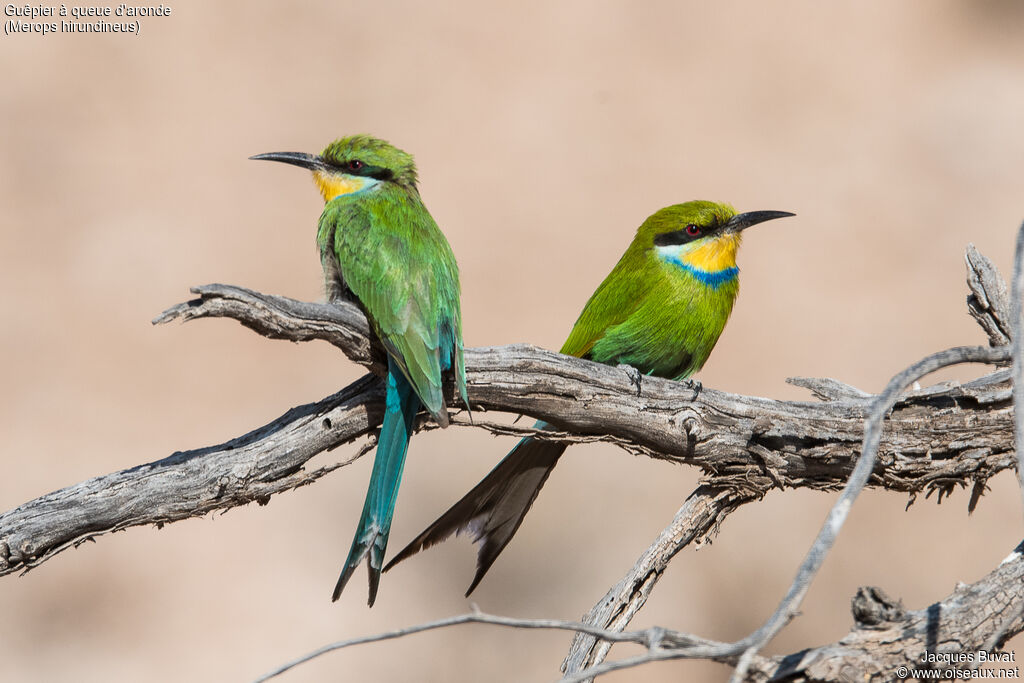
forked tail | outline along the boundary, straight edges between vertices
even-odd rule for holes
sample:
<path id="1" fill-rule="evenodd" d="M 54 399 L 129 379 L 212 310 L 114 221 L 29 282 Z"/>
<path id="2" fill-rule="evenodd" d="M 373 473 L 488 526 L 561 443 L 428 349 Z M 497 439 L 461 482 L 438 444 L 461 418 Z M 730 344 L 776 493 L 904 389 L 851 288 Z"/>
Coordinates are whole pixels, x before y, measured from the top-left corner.
<path id="1" fill-rule="evenodd" d="M 386 395 L 386 407 L 367 494 L 351 548 L 333 593 L 332 601 L 336 601 L 359 563 L 366 557 L 369 575 L 369 592 L 368 605 L 373 606 L 376 596 L 395 505 L 415 416 L 421 404 L 411 385 L 394 362 L 389 359 Z"/>

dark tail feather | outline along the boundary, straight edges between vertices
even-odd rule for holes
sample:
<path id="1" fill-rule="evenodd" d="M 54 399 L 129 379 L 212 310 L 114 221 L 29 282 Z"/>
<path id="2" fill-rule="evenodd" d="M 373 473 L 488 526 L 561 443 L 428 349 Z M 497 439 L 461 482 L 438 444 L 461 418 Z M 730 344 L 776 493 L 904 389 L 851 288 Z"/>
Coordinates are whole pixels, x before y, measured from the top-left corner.
<path id="1" fill-rule="evenodd" d="M 392 559 L 384 569 L 385 571 L 419 551 L 443 541 L 454 533 L 470 532 L 474 543 L 479 544 L 476 575 L 465 595 L 472 593 L 498 556 L 514 536 L 550 473 L 567 446 L 563 443 L 538 440 L 528 437 L 521 440 L 491 472 L 469 492 Z M 541 422 L 536 427 L 541 428 L 547 425 Z"/>
<path id="2" fill-rule="evenodd" d="M 369 593 L 368 604 L 372 607 L 376 597 L 381 571 L 414 418 L 421 404 L 408 381 L 397 367 L 389 361 L 389 371 L 387 382 L 386 409 L 376 451 L 373 468 L 363 510 L 350 551 L 333 593 L 332 600 L 337 601 L 346 584 L 363 558 L 367 558 L 369 577 Z"/>

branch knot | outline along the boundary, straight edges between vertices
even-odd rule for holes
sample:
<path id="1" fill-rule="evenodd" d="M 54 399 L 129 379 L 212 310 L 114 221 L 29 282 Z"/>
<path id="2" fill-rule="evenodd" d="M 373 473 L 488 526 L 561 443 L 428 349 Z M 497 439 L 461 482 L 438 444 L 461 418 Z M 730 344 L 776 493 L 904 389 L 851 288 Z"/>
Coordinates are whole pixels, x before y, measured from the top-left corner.
<path id="1" fill-rule="evenodd" d="M 894 599 L 879 587 L 869 586 L 859 588 L 851 601 L 851 609 L 857 627 L 867 629 L 876 629 L 887 628 L 894 622 L 903 621 L 906 617 L 905 609 L 901 601 Z"/>

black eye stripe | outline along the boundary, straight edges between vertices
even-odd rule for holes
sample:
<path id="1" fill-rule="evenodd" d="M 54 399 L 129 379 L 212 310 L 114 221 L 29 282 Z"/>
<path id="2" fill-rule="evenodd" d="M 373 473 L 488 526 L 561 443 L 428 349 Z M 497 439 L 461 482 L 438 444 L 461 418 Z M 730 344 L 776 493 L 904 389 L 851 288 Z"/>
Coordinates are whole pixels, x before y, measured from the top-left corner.
<path id="1" fill-rule="evenodd" d="M 688 224 L 677 230 L 658 234 L 654 236 L 653 241 L 654 246 L 665 246 L 685 244 L 714 234 L 720 229 L 720 225 L 716 223 L 709 226 L 701 226 L 693 224 Z M 697 230 L 696 234 L 692 234 L 688 231 L 695 228 Z"/>
<path id="2" fill-rule="evenodd" d="M 653 242 L 655 246 L 664 246 L 685 244 L 700 238 L 706 236 L 706 233 L 701 233 L 697 235 L 690 235 L 685 228 L 667 233 L 662 233 L 654 236 Z"/>
<path id="3" fill-rule="evenodd" d="M 363 166 L 362 175 L 366 175 L 375 179 L 385 181 L 392 179 L 394 174 L 391 169 L 380 167 L 375 167 Z"/>
<path id="4" fill-rule="evenodd" d="M 379 180 L 385 181 L 393 179 L 394 175 L 392 170 L 384 167 L 368 164 L 360 160 L 350 160 L 333 166 L 342 172 L 347 174 L 373 178 Z"/>
<path id="5" fill-rule="evenodd" d="M 686 234 L 685 230 L 680 230 L 667 233 L 663 233 L 655 235 L 653 240 L 654 246 L 666 246 L 683 244 L 692 240 L 692 238 Z"/>

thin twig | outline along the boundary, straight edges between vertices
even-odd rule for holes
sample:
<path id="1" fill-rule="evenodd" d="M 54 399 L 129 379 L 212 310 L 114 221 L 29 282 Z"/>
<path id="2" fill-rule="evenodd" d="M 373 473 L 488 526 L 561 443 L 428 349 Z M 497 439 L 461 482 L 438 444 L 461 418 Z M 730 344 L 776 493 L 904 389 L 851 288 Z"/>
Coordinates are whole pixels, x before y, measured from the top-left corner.
<path id="1" fill-rule="evenodd" d="M 565 675 L 558 683 L 586 683 L 598 676 L 644 665 L 658 661 L 685 658 L 689 658 L 682 650 L 654 650 L 643 654 L 603 663 L 599 666 L 590 667 L 574 674 Z"/>
<path id="2" fill-rule="evenodd" d="M 382 633 L 331 643 L 283 665 L 255 680 L 254 683 L 262 683 L 306 662 L 333 651 L 361 644 L 383 641 L 432 630 L 470 623 L 487 624 L 513 628 L 559 630 L 590 634 L 599 638 L 616 642 L 630 642 L 656 648 L 664 635 L 660 628 L 631 632 L 616 632 L 573 621 L 553 619 L 521 619 L 487 614 L 476 610 L 471 613 L 438 620 Z M 680 641 L 686 641 L 705 646 L 715 646 L 719 643 L 675 632 L 674 637 Z"/>

